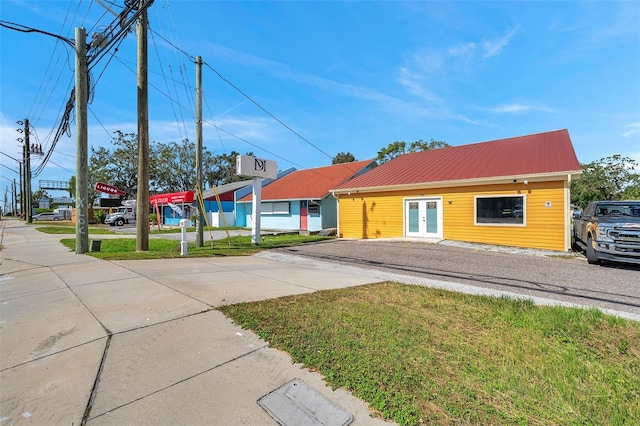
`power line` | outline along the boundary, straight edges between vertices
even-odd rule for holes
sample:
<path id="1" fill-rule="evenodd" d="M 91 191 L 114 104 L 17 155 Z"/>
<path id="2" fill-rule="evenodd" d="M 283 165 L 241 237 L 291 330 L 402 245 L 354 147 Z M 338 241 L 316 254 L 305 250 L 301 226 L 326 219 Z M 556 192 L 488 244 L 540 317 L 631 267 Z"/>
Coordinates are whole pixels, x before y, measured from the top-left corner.
<path id="1" fill-rule="evenodd" d="M 175 107 L 174 102 L 170 102 L 176 124 L 178 124 L 178 129 L 180 133 L 181 138 L 183 139 L 187 138 L 188 133 L 186 127 L 186 123 L 182 115 L 182 125 L 184 129 L 184 137 L 182 134 L 182 130 L 180 127 Z M 158 61 L 160 64 L 160 69 L 163 70 L 162 62 L 154 36 L 154 32 L 151 32 L 151 36 Z M 166 75 L 162 71 L 162 75 L 167 91 L 169 91 L 169 87 Z M 175 82 L 174 85 L 175 88 Z"/>
<path id="2" fill-rule="evenodd" d="M 73 174 L 74 172 L 54 162 L 53 160 L 49 160 L 49 162 L 51 162 L 53 164 L 66 171 Z"/>
<path id="3" fill-rule="evenodd" d="M 283 160 L 297 167 L 304 168 L 300 165 L 293 162 L 279 155 L 269 151 L 261 147 L 242 138 L 223 129 L 219 127 L 213 123 L 211 123 L 212 126 L 226 134 L 252 146 L 259 149 L 264 152 L 275 157 Z"/>
<path id="4" fill-rule="evenodd" d="M 333 157 L 311 142 L 289 126 L 279 119 L 247 94 L 225 77 L 219 72 L 206 62 L 202 63 L 207 66 L 211 70 L 222 80 L 232 87 L 239 93 L 284 127 L 305 142 L 332 160 Z M 186 52 L 165 38 L 158 34 L 159 37 L 189 58 L 194 60 L 194 56 Z"/>
<path id="5" fill-rule="evenodd" d="M 160 34 L 149 28 L 150 32 L 154 33 L 160 38 L 170 45 L 175 49 L 180 52 L 186 56 L 194 62 L 195 62 L 195 56 L 192 55 L 186 52 L 164 37 Z"/>
<path id="6" fill-rule="evenodd" d="M 105 131 L 109 136 L 110 138 L 114 138 L 113 137 L 112 133 L 109 132 L 98 117 L 95 113 L 92 108 L 88 106 L 88 109 L 96 120 L 97 120 L 100 125 Z"/>

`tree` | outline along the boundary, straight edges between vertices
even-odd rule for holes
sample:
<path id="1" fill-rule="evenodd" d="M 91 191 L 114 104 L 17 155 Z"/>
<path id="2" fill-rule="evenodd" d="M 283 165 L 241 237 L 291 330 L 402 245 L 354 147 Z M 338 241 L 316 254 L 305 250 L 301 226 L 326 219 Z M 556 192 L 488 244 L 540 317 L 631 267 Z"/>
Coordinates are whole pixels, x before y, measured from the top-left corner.
<path id="1" fill-rule="evenodd" d="M 339 152 L 332 160 L 333 165 L 337 164 L 353 162 L 357 161 L 355 157 L 352 153 L 348 152 Z"/>
<path id="2" fill-rule="evenodd" d="M 187 191 L 196 187 L 196 144 L 186 139 L 180 144 L 175 142 L 171 142 L 167 144 L 158 143 L 152 157 L 153 171 L 150 170 L 150 178 L 152 175 L 155 188 L 162 188 L 162 192 L 182 192 Z M 203 158 L 203 169 L 205 163 Z"/>
<path id="3" fill-rule="evenodd" d="M 120 131 L 115 131 L 116 136 L 112 140 L 112 144 L 115 148 L 113 151 L 101 146 L 97 149 L 91 148 L 91 155 L 89 161 L 89 180 L 91 187 L 98 181 L 106 183 L 114 186 L 128 194 L 135 194 L 137 190 L 138 162 L 138 139 L 136 133 L 130 133 L 126 134 Z M 153 158 L 153 144 L 150 144 L 150 158 Z"/>
<path id="4" fill-rule="evenodd" d="M 395 141 L 391 143 L 386 147 L 381 149 L 378 153 L 376 160 L 381 164 L 386 162 L 396 157 L 405 153 L 406 143 L 403 141 Z"/>
<path id="5" fill-rule="evenodd" d="M 443 141 L 438 141 L 431 139 L 428 143 L 420 139 L 415 141 L 410 144 L 408 152 L 416 152 L 437 149 L 451 146 L 449 144 Z"/>
<path id="6" fill-rule="evenodd" d="M 395 141 L 379 151 L 376 160 L 382 164 L 402 154 L 449 147 L 450 146 L 447 142 L 433 140 L 432 138 L 428 143 L 420 139 L 419 140 L 412 142 L 407 149 L 407 144 L 403 141 Z"/>
<path id="7" fill-rule="evenodd" d="M 88 170 L 90 187 L 89 196 L 92 203 L 99 198 L 100 193 L 93 190 L 93 185 L 97 182 L 103 182 L 114 186 L 128 194 L 129 198 L 137 192 L 138 158 L 138 139 L 135 133 L 124 133 L 117 130 L 112 140 L 112 150 L 102 146 L 96 149 L 92 147 Z M 196 165 L 195 158 L 196 148 L 195 144 L 186 139 L 180 143 L 174 142 L 164 143 L 150 142 L 149 153 L 150 162 L 149 169 L 150 192 L 181 192 L 196 188 Z M 240 153 L 233 151 L 229 154 L 214 156 L 203 146 L 202 159 L 204 186 L 214 186 L 251 178 L 236 176 L 236 157 Z M 69 190 L 75 192 L 75 186 L 71 186 Z M 245 155 L 253 156 L 252 152 Z"/>
<path id="8" fill-rule="evenodd" d="M 640 174 L 634 171 L 638 168 L 638 162 L 631 158 L 618 155 L 615 155 L 582 165 L 583 175 L 578 179 L 571 182 L 571 202 L 580 207 L 585 207 L 590 201 L 605 200 L 640 199 Z"/>
<path id="9" fill-rule="evenodd" d="M 231 153 L 218 155 L 211 158 L 210 164 L 204 174 L 206 182 L 212 187 L 234 182 L 251 179 L 251 178 L 236 175 L 236 157 L 241 154 L 235 151 L 231 151 Z M 250 156 L 254 156 L 254 153 L 249 152 L 244 155 Z"/>
<path id="10" fill-rule="evenodd" d="M 69 184 L 68 189 L 69 195 L 72 199 L 73 198 L 75 197 L 76 185 L 76 177 L 74 176 L 72 176 L 69 181 L 68 186 Z"/>

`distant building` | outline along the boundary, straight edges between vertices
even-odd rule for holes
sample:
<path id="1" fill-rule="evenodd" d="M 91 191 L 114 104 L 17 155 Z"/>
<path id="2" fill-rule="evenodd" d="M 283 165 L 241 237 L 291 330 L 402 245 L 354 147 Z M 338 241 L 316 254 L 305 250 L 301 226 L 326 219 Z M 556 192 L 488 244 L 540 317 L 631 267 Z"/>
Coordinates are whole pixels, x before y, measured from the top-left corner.
<path id="1" fill-rule="evenodd" d="M 337 227 L 337 209 L 336 200 L 328 190 L 333 187 L 345 182 L 369 170 L 378 164 L 373 160 L 367 160 L 293 171 L 264 186 L 261 192 L 261 228 L 267 229 L 303 231 L 313 232 Z M 252 195 L 250 194 L 239 199 L 236 204 L 237 209 L 236 220 L 238 226 L 251 226 L 253 222 L 252 213 Z"/>

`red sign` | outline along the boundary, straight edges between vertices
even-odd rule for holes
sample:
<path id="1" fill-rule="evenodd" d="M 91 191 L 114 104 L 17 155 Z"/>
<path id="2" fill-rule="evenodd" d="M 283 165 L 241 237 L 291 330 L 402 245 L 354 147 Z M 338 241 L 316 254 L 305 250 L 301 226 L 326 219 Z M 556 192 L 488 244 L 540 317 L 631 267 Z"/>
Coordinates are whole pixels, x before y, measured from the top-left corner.
<path id="1" fill-rule="evenodd" d="M 191 203 L 195 200 L 194 199 L 195 191 L 187 191 L 185 192 L 171 193 L 154 195 L 150 197 L 150 203 L 154 203 L 164 205 L 170 203 L 174 204 Z"/>
<path id="2" fill-rule="evenodd" d="M 126 193 L 111 185 L 105 184 L 106 183 L 97 182 L 94 186 L 94 190 L 108 194 L 125 195 Z"/>

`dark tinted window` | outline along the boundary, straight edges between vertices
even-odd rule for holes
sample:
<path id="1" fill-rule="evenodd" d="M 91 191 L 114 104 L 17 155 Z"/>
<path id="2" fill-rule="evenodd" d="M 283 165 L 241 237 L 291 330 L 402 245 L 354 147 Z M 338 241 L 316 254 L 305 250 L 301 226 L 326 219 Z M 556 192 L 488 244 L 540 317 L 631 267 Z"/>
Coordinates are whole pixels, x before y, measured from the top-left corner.
<path id="1" fill-rule="evenodd" d="M 524 196 L 503 196 L 501 197 L 480 197 L 476 198 L 476 223 L 489 224 L 524 224 Z"/>

